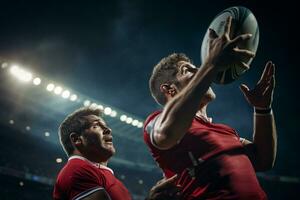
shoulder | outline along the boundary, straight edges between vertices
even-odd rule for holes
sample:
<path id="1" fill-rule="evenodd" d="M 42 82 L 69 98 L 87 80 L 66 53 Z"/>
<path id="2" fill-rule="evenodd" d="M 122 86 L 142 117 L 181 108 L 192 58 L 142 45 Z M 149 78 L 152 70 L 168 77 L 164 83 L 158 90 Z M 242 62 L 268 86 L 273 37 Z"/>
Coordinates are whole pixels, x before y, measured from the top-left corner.
<path id="1" fill-rule="evenodd" d="M 69 160 L 65 167 L 63 168 L 58 177 L 57 181 L 55 185 L 55 190 L 54 194 L 59 192 L 62 196 L 66 196 L 69 198 L 73 198 L 84 195 L 93 193 L 99 190 L 105 190 L 105 176 L 101 172 L 101 170 L 97 170 L 97 168 L 91 164 L 86 161 L 78 159 Z"/>
<path id="2" fill-rule="evenodd" d="M 103 182 L 105 178 L 104 174 L 103 174 L 101 169 L 100 171 L 97 167 L 90 163 L 84 160 L 78 159 L 71 159 L 73 160 L 69 160 L 65 167 L 63 168 L 58 177 L 58 179 L 66 184 L 71 185 L 75 184 L 79 182 L 88 182 L 95 183 Z"/>
<path id="3" fill-rule="evenodd" d="M 160 115 L 162 111 L 156 111 L 154 112 L 148 116 L 144 123 L 144 133 L 151 133 L 151 131 L 154 127 L 156 121 Z"/>

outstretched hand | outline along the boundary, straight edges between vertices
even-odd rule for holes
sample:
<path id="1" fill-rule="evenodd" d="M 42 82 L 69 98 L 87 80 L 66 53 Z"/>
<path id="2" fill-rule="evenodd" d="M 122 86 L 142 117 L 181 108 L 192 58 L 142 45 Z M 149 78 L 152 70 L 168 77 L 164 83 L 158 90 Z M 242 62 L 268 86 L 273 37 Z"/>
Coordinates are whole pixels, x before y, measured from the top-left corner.
<path id="1" fill-rule="evenodd" d="M 227 69 L 225 68 L 234 65 L 232 64 L 237 64 L 247 70 L 249 69 L 249 64 L 248 66 L 247 61 L 255 56 L 254 52 L 244 49 L 239 49 L 238 46 L 243 43 L 247 40 L 253 36 L 250 34 L 245 34 L 239 35 L 232 39 L 230 38 L 230 34 L 232 19 L 230 15 L 226 21 L 224 28 L 224 34 L 219 36 L 217 34 L 213 29 L 209 29 L 209 52 L 207 57 L 206 62 L 210 63 L 217 67 L 218 70 L 221 71 Z"/>
<path id="2" fill-rule="evenodd" d="M 150 191 L 148 197 L 145 199 L 148 200 L 176 200 L 178 197 L 177 193 L 181 190 L 180 186 L 176 185 L 177 175 L 174 175 L 174 176 L 168 179 L 165 179 L 165 178 L 157 182 L 156 185 L 154 185 Z"/>
<path id="3" fill-rule="evenodd" d="M 255 87 L 251 90 L 244 84 L 241 85 L 240 88 L 249 104 L 255 107 L 260 108 L 271 108 L 271 106 L 273 99 L 273 93 L 275 86 L 275 66 L 271 61 L 267 62 L 267 63 L 260 79 L 257 83 Z"/>

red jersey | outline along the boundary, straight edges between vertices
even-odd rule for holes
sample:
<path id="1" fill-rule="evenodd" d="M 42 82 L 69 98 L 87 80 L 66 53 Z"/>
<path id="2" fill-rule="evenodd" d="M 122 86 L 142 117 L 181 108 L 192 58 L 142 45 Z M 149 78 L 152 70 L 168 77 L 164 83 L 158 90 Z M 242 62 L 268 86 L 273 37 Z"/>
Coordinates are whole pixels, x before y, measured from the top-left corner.
<path id="1" fill-rule="evenodd" d="M 225 125 L 208 122 L 200 118 L 195 117 L 188 131 L 178 143 L 170 149 L 164 150 L 157 148 L 153 139 L 153 131 L 154 125 L 161 112 L 155 112 L 145 121 L 144 130 L 144 141 L 148 146 L 153 157 L 163 171 L 165 176 L 168 178 L 176 174 L 180 175 L 177 184 L 182 185 L 181 199 L 187 200 L 198 199 L 217 200 L 221 199 L 240 200 L 258 200 L 267 199 L 266 195 L 260 186 L 256 177 L 255 171 L 247 155 L 238 135 L 235 130 Z"/>
<path id="2" fill-rule="evenodd" d="M 58 175 L 54 189 L 53 195 L 53 199 L 58 200 L 78 200 L 88 196 L 94 192 L 101 190 L 104 190 L 109 197 L 113 200 L 131 200 L 131 196 L 125 186 L 114 176 L 113 172 L 110 168 L 101 165 L 97 163 L 93 163 L 86 159 L 82 157 L 78 156 L 71 156 L 68 161 L 68 162 L 60 172 Z"/>

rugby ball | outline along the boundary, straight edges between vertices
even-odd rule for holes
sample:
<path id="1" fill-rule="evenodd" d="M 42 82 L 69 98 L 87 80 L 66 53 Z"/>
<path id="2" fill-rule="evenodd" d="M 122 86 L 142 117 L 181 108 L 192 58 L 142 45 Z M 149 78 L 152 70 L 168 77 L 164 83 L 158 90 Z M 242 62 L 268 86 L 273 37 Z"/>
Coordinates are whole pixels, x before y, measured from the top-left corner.
<path id="1" fill-rule="evenodd" d="M 237 46 L 241 49 L 246 49 L 256 53 L 258 47 L 259 39 L 259 29 L 257 21 L 253 13 L 248 9 L 244 7 L 238 6 L 236 7 L 231 7 L 226 9 L 217 15 L 210 24 L 209 28 L 213 29 L 220 37 L 224 32 L 224 28 L 226 20 L 229 16 L 232 16 L 232 21 L 230 33 L 230 39 L 232 39 L 239 35 L 249 33 L 253 36 L 248 40 Z M 225 66 L 221 68 L 225 70 L 218 73 L 214 81 L 215 83 L 220 84 L 227 84 L 232 82 L 240 77 L 246 70 L 241 66 L 234 62 L 231 66 Z M 209 43 L 209 33 L 208 28 L 203 39 L 201 49 L 201 59 L 203 63 L 208 55 Z M 242 61 L 250 66 L 251 62 L 252 62 L 253 58 L 249 59 L 243 59 Z"/>

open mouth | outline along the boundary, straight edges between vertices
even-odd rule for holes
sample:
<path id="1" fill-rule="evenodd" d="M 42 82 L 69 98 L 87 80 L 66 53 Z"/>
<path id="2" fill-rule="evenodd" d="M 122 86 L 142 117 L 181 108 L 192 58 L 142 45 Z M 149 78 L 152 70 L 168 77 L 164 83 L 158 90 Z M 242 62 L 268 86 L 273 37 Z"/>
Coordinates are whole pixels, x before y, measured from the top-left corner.
<path id="1" fill-rule="evenodd" d="M 105 139 L 104 137 L 104 142 L 107 143 L 112 144 L 113 142 L 113 138 L 111 137 L 106 137 Z"/>

